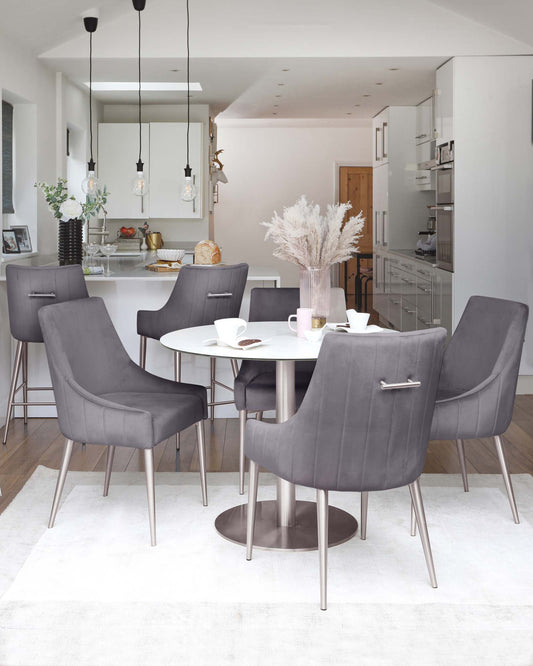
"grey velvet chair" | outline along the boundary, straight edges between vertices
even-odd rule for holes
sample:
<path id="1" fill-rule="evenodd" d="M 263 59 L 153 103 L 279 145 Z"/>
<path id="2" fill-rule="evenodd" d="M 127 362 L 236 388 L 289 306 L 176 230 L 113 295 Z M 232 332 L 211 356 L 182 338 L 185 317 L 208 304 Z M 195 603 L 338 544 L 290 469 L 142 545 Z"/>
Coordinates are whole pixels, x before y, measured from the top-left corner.
<path id="1" fill-rule="evenodd" d="M 256 412 L 259 421 L 264 411 L 276 409 L 276 365 L 274 361 L 265 361 L 243 360 L 234 384 L 234 394 L 236 407 L 239 412 L 239 493 L 244 494 L 245 459 L 244 450 L 244 435 L 248 413 Z M 253 288 L 251 293 L 249 321 L 287 321 L 290 314 L 294 314 L 299 306 L 300 292 L 298 288 Z M 296 404 L 300 405 L 307 389 L 315 366 L 315 361 L 301 361 L 296 363 L 295 381 L 296 385 Z"/>
<path id="2" fill-rule="evenodd" d="M 515 524 L 520 522 L 501 438 L 511 421 L 521 356 L 528 316 L 528 307 L 522 303 L 488 297 L 472 296 L 469 300 L 459 323 L 445 351 L 430 439 L 435 440 L 456 440 L 465 492 L 469 492 L 463 439 L 493 437 Z M 412 520 L 412 534 L 416 525 Z"/>
<path id="3" fill-rule="evenodd" d="M 247 558 L 251 560 L 259 465 L 290 482 L 317 489 L 317 503 L 321 610 L 327 607 L 328 490 L 361 492 L 361 539 L 366 538 L 366 520 L 369 491 L 384 490 L 408 485 L 420 529 L 422 543 L 432 586 L 437 585 L 419 483 L 425 461 L 446 334 L 443 328 L 397 334 L 347 335 L 332 332 L 325 337 L 311 382 L 300 408 L 290 420 L 277 425 L 251 420 L 246 427 L 246 453 L 250 460 L 250 475 L 247 523 Z"/>
<path id="4" fill-rule="evenodd" d="M 203 504 L 207 506 L 203 420 L 207 414 L 207 397 L 205 387 L 175 382 L 154 376 L 142 369 L 129 358 L 116 332 L 101 298 L 89 298 L 41 308 L 39 314 L 57 405 L 60 431 L 66 439 L 64 453 L 48 527 L 53 527 L 65 480 L 74 441 L 108 445 L 103 496 L 108 494 L 115 447 L 122 446 L 143 449 L 147 487 L 151 540 L 152 547 L 156 544 L 154 476 L 153 450 L 156 445 L 195 423 L 197 432 Z"/>
<path id="5" fill-rule="evenodd" d="M 158 340 L 166 333 L 185 328 L 212 324 L 216 319 L 238 317 L 248 274 L 248 263 L 226 266 L 214 266 L 186 265 L 181 269 L 177 280 L 168 300 L 162 308 L 156 311 L 139 310 L 137 316 L 137 331 L 140 336 L 140 366 L 145 369 L 147 338 Z M 232 388 L 216 380 L 216 358 L 210 358 L 210 419 L 214 420 L 214 406 L 224 404 L 232 404 L 233 401 L 215 402 L 215 392 L 217 384 L 231 391 Z M 181 382 L 181 352 L 174 352 L 174 379 Z M 236 360 L 232 365 L 234 376 L 237 372 Z M 179 452 L 179 437 L 176 448 Z"/>
<path id="6" fill-rule="evenodd" d="M 43 339 L 37 314 L 42 306 L 76 299 L 87 298 L 88 294 L 82 268 L 78 265 L 55 267 L 28 267 L 11 264 L 6 267 L 6 275 L 8 306 L 11 335 L 17 342 L 14 366 L 11 380 L 3 439 L 3 446 L 7 444 L 9 426 L 13 409 L 18 406 L 22 406 L 25 425 L 28 418 L 28 406 L 47 405 L 54 405 L 54 402 L 29 402 L 27 392 L 47 390 L 51 391 L 52 387 L 32 387 L 28 385 L 28 343 L 42 343 Z M 15 396 L 21 388 L 23 397 L 21 402 L 15 400 Z M 17 383 L 22 368 L 22 382 L 17 388 Z"/>

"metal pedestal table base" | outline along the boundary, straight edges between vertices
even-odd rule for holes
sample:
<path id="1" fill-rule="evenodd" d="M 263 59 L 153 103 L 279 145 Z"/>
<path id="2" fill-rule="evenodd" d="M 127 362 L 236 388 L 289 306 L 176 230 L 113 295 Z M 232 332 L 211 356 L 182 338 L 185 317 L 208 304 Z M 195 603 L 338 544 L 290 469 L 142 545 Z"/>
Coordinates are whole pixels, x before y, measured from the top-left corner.
<path id="1" fill-rule="evenodd" d="M 257 502 L 255 529 L 254 534 L 254 548 L 273 550 L 306 551 L 316 550 L 318 546 L 317 533 L 317 506 L 315 502 L 303 501 L 297 501 L 295 508 L 295 525 L 291 527 L 282 527 L 277 525 L 278 511 L 276 500 Z M 247 505 L 240 505 L 229 509 L 220 514 L 215 521 L 215 526 L 220 535 L 230 541 L 242 545 L 246 545 L 246 525 Z M 329 507 L 329 528 L 328 543 L 330 547 L 343 543 L 354 536 L 358 527 L 357 520 L 350 514 L 340 509 L 333 507 Z"/>

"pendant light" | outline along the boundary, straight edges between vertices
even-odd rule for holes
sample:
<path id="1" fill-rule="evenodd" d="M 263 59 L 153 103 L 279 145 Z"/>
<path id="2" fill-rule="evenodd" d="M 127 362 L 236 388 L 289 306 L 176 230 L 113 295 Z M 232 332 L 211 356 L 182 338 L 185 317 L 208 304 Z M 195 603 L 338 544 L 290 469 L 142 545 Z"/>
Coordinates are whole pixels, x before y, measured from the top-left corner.
<path id="1" fill-rule="evenodd" d="M 185 174 L 184 182 L 182 187 L 181 198 L 184 201 L 193 201 L 197 195 L 197 189 L 192 178 L 192 170 L 189 164 L 189 144 L 190 122 L 190 59 L 189 36 L 189 0 L 186 0 L 186 28 L 187 64 L 187 116 L 186 157 L 186 166 L 184 170 Z"/>
<path id="2" fill-rule="evenodd" d="M 92 110 L 92 37 L 97 28 L 98 22 L 98 18 L 94 16 L 88 16 L 83 18 L 85 28 L 89 35 L 90 41 L 89 64 L 89 109 L 90 153 L 90 159 L 88 163 L 87 174 L 86 178 L 82 181 L 81 186 L 83 192 L 90 198 L 95 197 L 99 188 L 99 184 L 95 174 L 95 163 L 93 157 L 93 133 Z"/>
<path id="3" fill-rule="evenodd" d="M 134 8 L 138 13 L 138 114 L 139 136 L 139 158 L 136 167 L 137 174 L 132 183 L 132 193 L 137 196 L 145 196 L 148 192 L 148 182 L 144 173 L 144 165 L 142 161 L 142 111 L 141 88 L 141 13 L 144 9 L 146 4 L 146 0 L 132 0 Z"/>

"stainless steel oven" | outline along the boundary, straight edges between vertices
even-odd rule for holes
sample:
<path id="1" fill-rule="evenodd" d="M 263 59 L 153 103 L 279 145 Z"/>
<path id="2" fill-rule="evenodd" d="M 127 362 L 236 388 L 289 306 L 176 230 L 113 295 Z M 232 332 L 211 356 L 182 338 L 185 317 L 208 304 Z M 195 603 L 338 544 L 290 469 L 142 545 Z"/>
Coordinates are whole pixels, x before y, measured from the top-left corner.
<path id="1" fill-rule="evenodd" d="M 435 169 L 436 173 L 436 205 L 432 207 L 436 215 L 436 259 L 437 267 L 448 271 L 453 272 L 454 268 L 454 168 L 453 161 L 438 165 Z"/>

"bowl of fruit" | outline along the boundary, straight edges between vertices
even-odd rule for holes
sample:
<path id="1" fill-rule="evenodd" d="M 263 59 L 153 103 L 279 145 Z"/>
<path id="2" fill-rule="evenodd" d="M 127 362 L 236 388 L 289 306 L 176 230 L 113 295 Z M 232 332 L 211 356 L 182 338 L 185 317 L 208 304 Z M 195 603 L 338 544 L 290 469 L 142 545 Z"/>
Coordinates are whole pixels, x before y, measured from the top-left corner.
<path id="1" fill-rule="evenodd" d="M 125 228 L 127 227 L 123 226 L 120 229 L 120 237 L 125 238 L 130 238 L 134 236 L 137 230 L 133 227 Z"/>

